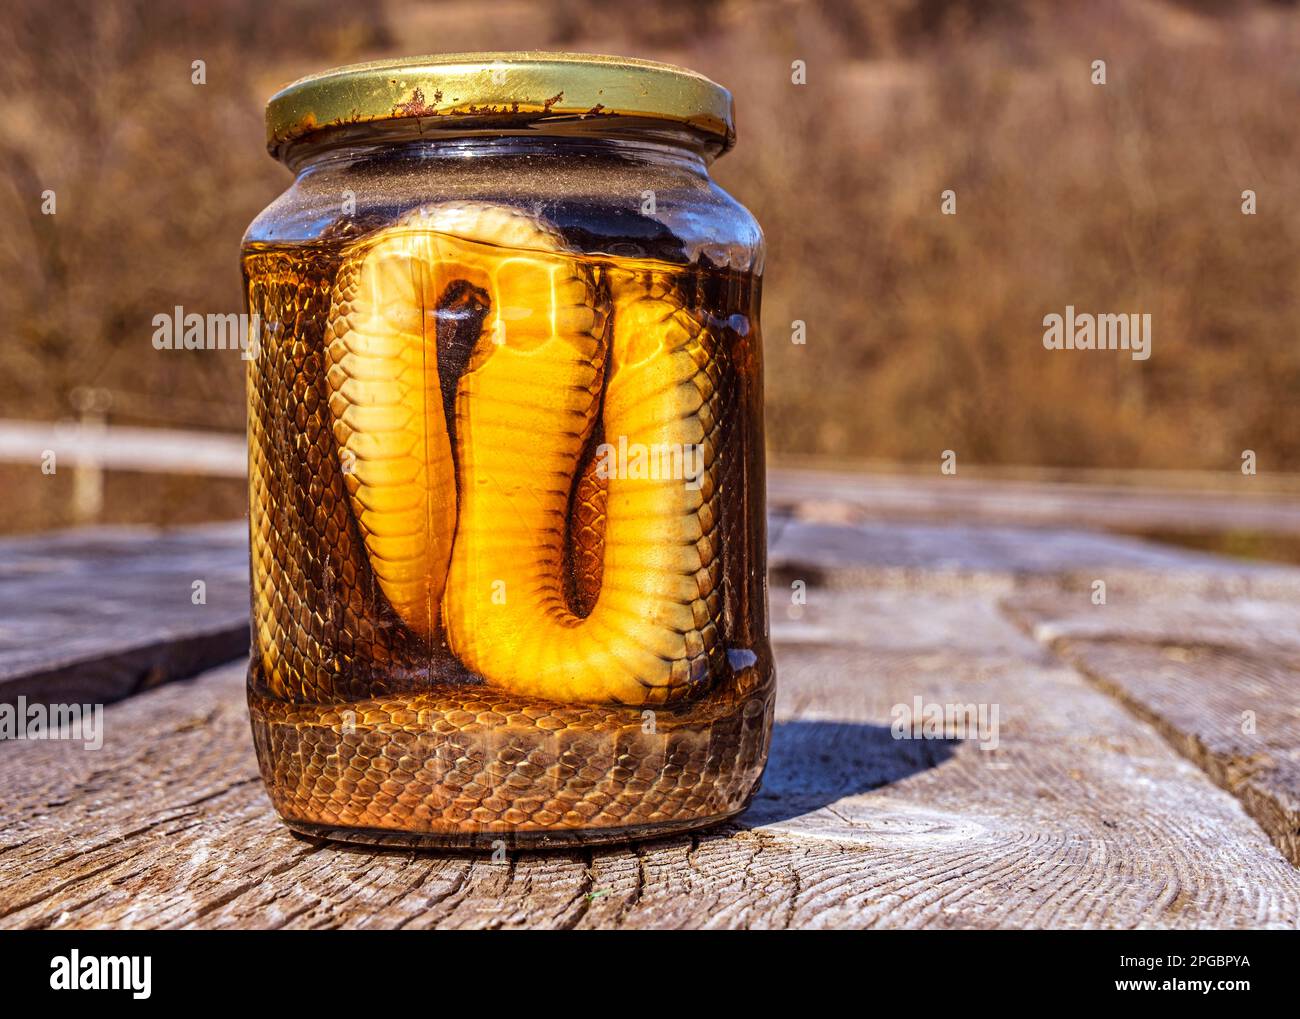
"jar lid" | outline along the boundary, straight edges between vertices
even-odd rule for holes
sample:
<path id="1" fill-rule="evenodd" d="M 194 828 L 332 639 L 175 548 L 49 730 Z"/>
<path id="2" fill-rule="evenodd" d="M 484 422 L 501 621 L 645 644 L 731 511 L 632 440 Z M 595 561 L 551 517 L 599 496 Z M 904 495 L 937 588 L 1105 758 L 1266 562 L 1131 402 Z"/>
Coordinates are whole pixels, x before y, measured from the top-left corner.
<path id="1" fill-rule="evenodd" d="M 302 78 L 273 95 L 266 107 L 267 149 L 278 158 L 288 145 L 328 129 L 384 121 L 415 119 L 425 128 L 500 129 L 546 121 L 591 121 L 597 118 L 632 118 L 673 123 L 701 133 L 718 153 L 735 143 L 733 100 L 728 90 L 698 73 L 672 65 L 624 57 L 538 51 L 462 53 L 384 60 L 340 67 Z"/>

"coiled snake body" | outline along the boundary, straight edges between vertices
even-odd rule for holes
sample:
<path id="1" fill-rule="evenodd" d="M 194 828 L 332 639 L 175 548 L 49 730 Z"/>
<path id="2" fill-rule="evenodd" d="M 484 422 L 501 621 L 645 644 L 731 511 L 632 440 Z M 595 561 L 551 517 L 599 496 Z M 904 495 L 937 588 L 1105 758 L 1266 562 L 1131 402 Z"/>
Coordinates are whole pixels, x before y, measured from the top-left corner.
<path id="1" fill-rule="evenodd" d="M 647 830 L 690 826 L 734 813 L 749 799 L 766 755 L 772 691 L 746 660 L 728 661 L 723 556 L 738 494 L 727 481 L 726 351 L 715 330 L 690 311 L 671 284 L 650 271 L 588 268 L 541 220 L 498 204 L 444 203 L 421 208 L 346 248 L 331 285 L 313 283 L 287 261 L 275 272 L 249 272 L 250 306 L 282 329 L 267 338 L 250 374 L 250 469 L 255 639 L 249 701 L 263 775 L 278 810 L 291 824 L 410 832 L 449 842 L 511 831 L 544 843 L 566 835 L 594 840 Z M 689 476 L 648 476 L 594 455 L 599 440 L 636 450 L 688 451 Z M 319 349 L 306 340 L 310 322 L 327 322 Z"/>

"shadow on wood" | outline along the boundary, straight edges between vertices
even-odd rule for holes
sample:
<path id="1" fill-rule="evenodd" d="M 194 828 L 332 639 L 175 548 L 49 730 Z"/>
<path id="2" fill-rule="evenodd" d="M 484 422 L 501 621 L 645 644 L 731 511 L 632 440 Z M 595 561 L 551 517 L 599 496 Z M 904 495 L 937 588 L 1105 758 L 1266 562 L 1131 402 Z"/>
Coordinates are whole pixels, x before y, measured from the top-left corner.
<path id="1" fill-rule="evenodd" d="M 934 767 L 951 757 L 958 740 L 895 739 L 889 726 L 836 721 L 794 720 L 776 722 L 767 769 L 751 806 L 738 820 L 739 825 L 751 827 L 791 820 L 829 806 L 846 797 L 861 794 Z"/>

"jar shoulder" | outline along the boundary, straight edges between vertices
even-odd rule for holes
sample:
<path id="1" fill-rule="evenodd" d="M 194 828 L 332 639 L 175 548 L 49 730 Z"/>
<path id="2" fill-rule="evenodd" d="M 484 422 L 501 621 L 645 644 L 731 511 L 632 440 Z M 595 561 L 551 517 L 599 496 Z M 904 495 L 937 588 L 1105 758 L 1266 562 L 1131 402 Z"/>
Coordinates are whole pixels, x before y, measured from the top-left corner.
<path id="1" fill-rule="evenodd" d="M 416 152 L 345 155 L 309 166 L 253 220 L 244 237 L 244 245 L 297 245 L 362 236 L 388 225 L 417 206 L 458 201 L 502 204 L 529 212 L 556 228 L 576 251 L 690 264 L 704 261 L 738 270 L 761 271 L 764 235 L 753 215 L 701 168 L 669 159 L 630 158 L 620 153 L 545 151 L 435 158 Z"/>

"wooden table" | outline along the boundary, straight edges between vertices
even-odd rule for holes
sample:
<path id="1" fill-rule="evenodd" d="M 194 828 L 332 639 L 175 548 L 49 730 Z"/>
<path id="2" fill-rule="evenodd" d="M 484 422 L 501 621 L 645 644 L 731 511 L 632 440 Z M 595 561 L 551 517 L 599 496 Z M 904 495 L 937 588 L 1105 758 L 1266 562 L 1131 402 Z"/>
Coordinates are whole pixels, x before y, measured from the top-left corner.
<path id="1" fill-rule="evenodd" d="M 72 741 L 28 740 L 0 743 L 0 925 L 11 927 L 998 927 L 1297 927 L 1300 911 L 1300 569 L 1219 558 L 1095 532 L 1013 523 L 879 520 L 775 480 L 771 532 L 773 638 L 778 652 L 779 704 L 769 769 L 753 806 L 735 825 L 631 848 L 490 856 L 342 847 L 293 837 L 276 819 L 259 784 L 243 697 L 248 625 L 244 525 L 159 532 L 103 529 L 0 541 L 0 700 L 106 701 L 104 747 L 94 751 Z M 997 706 L 997 738 L 894 739 L 894 707 L 921 703 Z M 193 604 L 194 581 L 205 582 L 205 603 Z M 1097 581 L 1105 581 L 1105 604 L 1094 604 Z M 791 600 L 802 580 L 807 604 Z"/>

